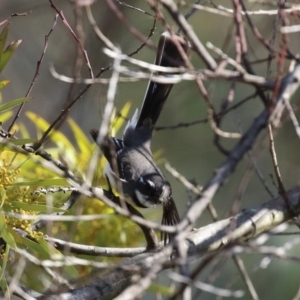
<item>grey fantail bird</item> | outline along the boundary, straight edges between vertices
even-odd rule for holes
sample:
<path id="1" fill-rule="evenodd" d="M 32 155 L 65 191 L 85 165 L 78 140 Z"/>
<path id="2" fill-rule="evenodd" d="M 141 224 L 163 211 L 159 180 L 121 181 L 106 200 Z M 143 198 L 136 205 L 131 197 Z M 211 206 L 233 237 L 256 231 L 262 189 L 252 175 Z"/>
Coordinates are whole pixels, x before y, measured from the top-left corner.
<path id="1" fill-rule="evenodd" d="M 132 119 L 128 123 L 124 131 L 123 139 L 119 139 L 112 137 L 106 137 L 99 147 L 108 161 L 110 169 L 107 173 L 109 180 L 124 197 L 125 201 L 138 207 L 146 208 L 161 204 L 163 208 L 162 225 L 176 225 L 180 220 L 176 206 L 172 196 L 172 192 L 170 184 L 165 178 L 154 161 L 151 150 L 151 142 L 153 130 L 160 113 L 173 85 L 155 82 L 150 79 L 139 117 L 137 109 Z M 178 46 L 171 37 L 169 33 L 165 32 L 160 36 L 155 64 L 164 67 L 179 67 L 185 65 Z M 175 36 L 179 42 L 184 53 L 186 53 L 188 49 L 187 43 Z M 92 137 L 97 142 L 98 134 L 98 130 L 91 130 Z M 169 237 L 165 234 L 161 234 L 165 244 Z M 156 74 L 168 76 L 168 74 L 158 72 Z"/>

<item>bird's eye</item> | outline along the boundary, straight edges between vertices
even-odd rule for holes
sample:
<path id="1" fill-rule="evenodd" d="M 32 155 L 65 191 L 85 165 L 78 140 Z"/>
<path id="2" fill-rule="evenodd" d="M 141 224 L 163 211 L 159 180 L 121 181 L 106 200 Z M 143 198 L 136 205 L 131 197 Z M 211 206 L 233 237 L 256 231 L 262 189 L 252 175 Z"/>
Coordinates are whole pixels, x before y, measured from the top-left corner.
<path id="1" fill-rule="evenodd" d="M 152 197 L 155 192 L 156 194 L 156 186 L 154 182 L 150 179 L 146 179 L 145 177 L 140 177 L 138 181 L 137 188 L 144 196 L 144 197 L 148 198 Z"/>
<path id="2" fill-rule="evenodd" d="M 151 180 L 146 180 L 146 183 L 149 187 L 154 188 L 155 188 L 155 183 Z"/>
<path id="3" fill-rule="evenodd" d="M 142 186 L 146 187 L 155 188 L 155 184 L 152 180 L 148 179 L 145 179 L 143 176 L 139 178 L 138 183 Z"/>

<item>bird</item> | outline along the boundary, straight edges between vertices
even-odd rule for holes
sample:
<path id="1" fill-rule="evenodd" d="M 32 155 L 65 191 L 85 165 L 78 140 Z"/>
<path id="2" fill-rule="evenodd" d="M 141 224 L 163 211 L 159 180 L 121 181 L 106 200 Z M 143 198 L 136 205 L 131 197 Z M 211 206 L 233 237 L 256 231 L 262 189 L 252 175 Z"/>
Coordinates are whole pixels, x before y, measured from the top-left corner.
<path id="1" fill-rule="evenodd" d="M 122 139 L 107 136 L 100 145 L 98 142 L 98 130 L 92 129 L 90 132 L 92 137 L 100 148 L 108 163 L 108 167 L 105 172 L 110 182 L 123 197 L 126 202 L 137 207 L 146 208 L 162 205 L 163 209 L 162 221 L 161 225 L 175 225 L 179 223 L 180 219 L 176 205 L 172 196 L 172 188 L 153 159 L 151 148 L 151 142 L 154 127 L 158 119 L 165 102 L 174 84 L 157 83 L 150 78 L 143 102 L 140 114 L 137 109 L 132 118 L 128 122 L 125 128 Z M 187 53 L 188 49 L 188 45 L 185 40 L 175 35 L 181 46 L 175 43 L 169 32 L 164 32 L 160 37 L 157 49 L 155 64 L 159 66 L 168 67 L 176 67 L 185 66 L 185 61 L 181 53 Z M 171 236 L 162 232 L 161 237 L 165 244 L 171 239 Z M 168 76 L 168 74 L 156 72 L 157 75 L 163 75 Z"/>

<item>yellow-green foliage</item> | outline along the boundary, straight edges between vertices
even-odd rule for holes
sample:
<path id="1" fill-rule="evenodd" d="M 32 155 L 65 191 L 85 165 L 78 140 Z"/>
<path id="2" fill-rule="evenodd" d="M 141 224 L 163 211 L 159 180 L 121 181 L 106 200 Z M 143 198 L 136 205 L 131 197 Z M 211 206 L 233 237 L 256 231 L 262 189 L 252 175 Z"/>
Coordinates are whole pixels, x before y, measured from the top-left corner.
<path id="1" fill-rule="evenodd" d="M 62 254 L 44 239 L 49 235 L 69 241 L 98 246 L 135 246 L 145 243 L 139 227 L 126 219 L 114 214 L 113 210 L 105 205 L 99 200 L 82 196 L 69 211 L 63 213 L 67 215 L 102 215 L 101 219 L 91 221 L 49 222 L 47 227 L 37 232 L 32 230 L 31 225 L 36 222 L 38 215 L 63 211 L 59 208 L 68 198 L 71 192 L 39 193 L 33 191 L 54 187 L 68 187 L 68 181 L 42 165 L 43 158 L 22 151 L 21 146 L 25 143 L 34 143 L 50 125 L 47 121 L 32 112 L 27 112 L 26 116 L 36 126 L 37 136 L 33 138 L 28 132 L 24 124 L 15 124 L 12 132 L 16 132 L 15 136 L 5 138 L 5 131 L 0 131 L 0 235 L 3 240 L 0 244 L 0 249 L 2 261 L 0 265 L 0 287 L 4 292 L 7 288 L 5 272 L 14 273 L 14 268 L 9 269 L 8 266 L 10 249 L 24 249 L 39 259 L 53 259 L 53 254 L 60 258 Z M 53 130 L 50 135 L 50 141 L 42 148 L 66 165 L 77 177 L 85 180 L 91 169 L 91 159 L 97 147 L 78 126 L 71 118 L 67 120 L 74 137 L 68 137 L 59 130 Z M 0 34 L 0 74 L 21 41 L 14 42 L 5 48 L 8 31 L 7 25 Z M 12 100 L 5 99 L 5 104 L 0 104 L 0 121 L 4 123 L 2 127 L 6 129 L 9 125 L 7 120 L 13 115 L 12 109 L 29 100 L 29 97 Z M 92 185 L 106 187 L 107 183 L 103 175 L 103 170 L 106 162 L 104 158 L 100 157 L 93 172 Z M 61 269 L 73 278 L 90 271 L 88 267 L 76 268 L 72 266 Z M 112 117 L 111 135 L 115 135 L 124 122 L 123 118 Z M 31 278 L 30 274 L 35 266 L 27 264 L 22 279 L 26 281 Z M 11 81 L 3 79 L 0 83 L 0 103 L 2 98 L 1 91 Z M 121 112 L 121 116 L 127 116 L 131 104 L 126 104 Z M 13 264 L 18 264 L 19 256 L 15 252 Z M 34 284 L 39 284 L 37 279 Z"/>
<path id="2" fill-rule="evenodd" d="M 53 252 L 60 252 L 44 241 L 45 233 L 54 237 L 83 244 L 99 246 L 135 246 L 145 243 L 139 227 L 127 219 L 114 214 L 113 210 L 105 205 L 99 200 L 82 196 L 69 211 L 65 212 L 65 215 L 100 215 L 104 217 L 92 221 L 64 222 L 51 222 L 51 225 L 39 232 L 31 231 L 31 225 L 36 220 L 26 220 L 19 217 L 26 216 L 35 216 L 51 212 L 60 211 L 59 207 L 68 199 L 70 192 L 65 193 L 59 192 L 53 193 L 31 193 L 37 190 L 50 188 L 54 186 L 67 187 L 68 183 L 65 179 L 58 176 L 52 171 L 45 168 L 39 163 L 43 159 L 35 155 L 27 155 L 20 153 L 20 148 L 10 144 L 10 140 L 2 146 L 0 152 L 0 194 L 1 206 L 0 221 L 2 237 L 11 248 L 23 248 L 40 258 L 50 258 Z M 77 141 L 72 143 L 64 134 L 55 130 L 50 137 L 50 146 L 42 148 L 66 164 L 78 177 L 85 179 L 92 156 L 96 148 L 94 142 L 90 141 L 73 120 L 69 119 L 68 123 L 74 136 L 72 140 Z M 101 156 L 97 163 L 92 184 L 106 188 L 107 184 L 102 171 L 107 161 Z M 50 125 L 43 119 L 31 112 L 26 112 L 27 117 L 34 122 L 41 133 Z M 86 273 L 91 269 L 87 267 L 81 267 L 67 271 L 74 276 L 79 271 L 81 275 Z M 19 124 L 17 135 L 22 134 L 21 140 L 28 140 L 27 132 L 23 124 Z M 122 124 L 123 118 L 113 122 L 113 131 L 118 130 Z M 126 115 L 131 105 L 125 105 L 121 115 Z M 21 236 L 16 233 L 16 229 L 26 232 L 29 236 Z"/>
<path id="3" fill-rule="evenodd" d="M 19 238 L 15 233 L 14 228 L 22 229 L 38 243 L 43 233 L 31 231 L 30 225 L 36 220 L 26 220 L 18 217 L 31 216 L 58 211 L 60 206 L 66 201 L 70 193 L 65 194 L 61 192 L 52 194 L 32 193 L 34 190 L 50 188 L 54 186 L 68 187 L 67 181 L 48 169 L 41 166 L 42 158 L 34 155 L 24 155 L 20 153 L 20 146 L 25 143 L 31 143 L 40 138 L 42 133 L 46 131 L 50 124 L 45 120 L 33 112 L 26 112 L 26 116 L 36 126 L 37 136 L 33 139 L 23 124 L 15 124 L 13 131 L 19 139 L 11 139 L 4 141 L 8 144 L 2 146 L 0 150 L 0 186 L 2 215 L 0 215 L 1 231 L 7 243 L 20 247 L 26 237 Z M 81 197 L 70 211 L 66 212 L 67 215 L 81 214 L 100 214 L 108 217 L 92 221 L 67 222 L 52 222 L 51 231 L 48 229 L 47 233 L 67 240 L 102 246 L 118 246 L 138 244 L 137 236 L 140 232 L 137 226 L 125 219 L 115 215 L 112 209 L 104 205 L 100 200 Z M 86 175 L 90 169 L 90 162 L 96 146 L 71 118 L 67 120 L 74 137 L 69 138 L 59 130 L 53 130 L 50 135 L 50 141 L 43 148 L 54 157 L 60 160 L 79 178 L 86 179 Z M 0 35 L 0 74 L 20 43 L 20 41 L 13 42 L 5 47 L 9 26 L 5 26 Z M 29 98 L 22 98 L 9 101 L 5 100 L 5 104 L 0 105 L 0 121 L 4 122 L 11 116 L 13 108 L 29 100 Z M 104 158 L 100 157 L 94 173 L 92 184 L 98 186 L 106 187 L 106 180 L 103 175 L 103 169 L 106 162 Z M 115 135 L 124 122 L 123 118 L 113 117 L 111 121 L 112 125 L 110 134 Z M 121 116 L 127 116 L 131 104 L 126 104 L 121 112 Z M 0 90 L 9 84 L 10 80 L 2 80 L 0 84 Z"/>
<path id="4" fill-rule="evenodd" d="M 93 215 L 98 214 L 106 217 L 92 221 L 80 221 L 76 224 L 68 222 L 55 223 L 52 229 L 54 235 L 69 240 L 90 245 L 109 246 L 130 246 L 139 244 L 139 238 L 140 231 L 138 227 L 128 220 L 115 215 L 113 210 L 105 205 L 97 199 L 91 199 L 83 196 L 68 214 Z M 59 158 L 67 163 L 69 168 L 78 176 L 85 179 L 87 173 L 90 166 L 91 159 L 96 147 L 95 143 L 90 141 L 78 126 L 72 119 L 67 119 L 74 136 L 72 139 L 73 143 L 62 132 L 54 131 L 50 137 L 53 147 L 44 149 L 55 157 Z M 101 156 L 96 167 L 92 184 L 98 186 L 106 187 L 107 183 L 103 173 L 106 162 L 105 158 Z M 45 120 L 31 112 L 26 114 L 36 125 L 41 132 L 45 131 L 49 125 Z M 124 119 L 114 117 L 112 121 L 112 134 L 115 134 L 123 124 Z M 127 104 L 121 112 L 122 116 L 126 116 L 131 105 Z M 53 195 L 54 199 L 60 195 Z M 59 200 L 60 204 L 63 201 Z"/>

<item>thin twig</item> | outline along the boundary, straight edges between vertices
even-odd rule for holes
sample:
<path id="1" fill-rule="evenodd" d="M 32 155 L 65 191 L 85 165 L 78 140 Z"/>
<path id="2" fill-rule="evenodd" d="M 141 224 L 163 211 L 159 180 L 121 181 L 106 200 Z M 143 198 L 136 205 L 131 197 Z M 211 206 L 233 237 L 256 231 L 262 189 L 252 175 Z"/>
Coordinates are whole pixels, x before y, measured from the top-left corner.
<path id="1" fill-rule="evenodd" d="M 27 92 L 26 91 L 25 97 L 28 97 L 30 94 L 34 85 L 39 74 L 40 67 L 48 47 L 48 42 L 49 38 L 53 31 L 57 23 L 58 18 L 58 14 L 57 13 L 54 19 L 54 22 L 49 32 L 45 37 L 45 40 L 44 45 L 40 59 L 38 60 L 36 70 L 30 85 Z M 20 106 L 11 124 L 8 129 L 8 132 L 10 132 L 15 123 L 20 116 L 22 110 L 25 104 L 25 102 L 23 102 Z"/>

